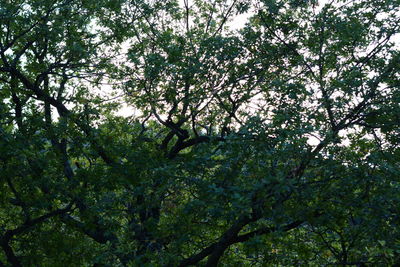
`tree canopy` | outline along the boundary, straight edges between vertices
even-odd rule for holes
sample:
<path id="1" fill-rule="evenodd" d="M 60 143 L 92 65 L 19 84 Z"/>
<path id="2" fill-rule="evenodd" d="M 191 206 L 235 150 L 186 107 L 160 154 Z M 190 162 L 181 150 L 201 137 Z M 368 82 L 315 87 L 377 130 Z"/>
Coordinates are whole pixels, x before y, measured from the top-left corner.
<path id="1" fill-rule="evenodd" d="M 400 53 L 399 47 L 400 5 L 399 0 L 181 0 L 0 0 L 0 266 L 329 266 L 396 266 L 400 264 Z M 123 116 L 119 111 L 124 107 L 133 111 Z M 238 27 L 238 16 L 247 20 Z"/>

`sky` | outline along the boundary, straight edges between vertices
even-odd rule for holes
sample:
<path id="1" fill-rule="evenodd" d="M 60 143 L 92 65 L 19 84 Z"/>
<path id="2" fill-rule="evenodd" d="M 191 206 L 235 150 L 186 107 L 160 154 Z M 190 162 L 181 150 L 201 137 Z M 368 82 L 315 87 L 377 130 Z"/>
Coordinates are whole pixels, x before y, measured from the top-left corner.
<path id="1" fill-rule="evenodd" d="M 229 27 L 234 30 L 237 30 L 243 27 L 248 19 L 252 14 L 251 10 L 250 12 L 245 13 L 237 16 L 230 22 L 228 24 Z M 123 107 L 116 113 L 119 115 L 127 117 L 134 115 L 139 115 L 137 109 L 135 112 L 135 109 L 124 104 Z M 332 0 L 320 0 L 317 8 L 320 9 L 326 4 Z M 398 47 L 400 48 L 400 34 L 397 34 L 395 38 L 394 39 Z M 179 0 L 182 7 L 184 6 L 184 0 Z M 193 0 L 188 0 L 190 5 Z M 400 13 L 399 16 L 400 18 Z"/>

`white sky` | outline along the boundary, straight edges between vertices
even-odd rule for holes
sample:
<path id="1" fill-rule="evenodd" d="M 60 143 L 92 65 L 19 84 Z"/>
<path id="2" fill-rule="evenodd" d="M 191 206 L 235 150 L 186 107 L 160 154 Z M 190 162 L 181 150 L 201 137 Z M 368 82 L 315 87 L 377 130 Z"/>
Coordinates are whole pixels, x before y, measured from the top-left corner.
<path id="1" fill-rule="evenodd" d="M 252 11 L 251 11 L 244 14 L 241 14 L 237 16 L 230 22 L 226 25 L 231 29 L 234 30 L 238 30 L 244 26 L 248 19 L 253 13 Z M 138 115 L 139 115 L 137 109 L 135 112 L 135 109 L 124 104 L 122 108 L 117 112 L 117 115 L 129 117 L 127 116 Z M 332 1 L 330 0 L 320 0 L 317 9 L 321 9 L 324 5 Z M 400 49 L 400 34 L 396 34 L 394 41 L 396 42 L 396 46 Z M 313 145 L 319 141 L 315 138 L 310 138 L 310 141 Z M 179 0 L 182 7 L 184 6 L 184 0 Z M 192 0 L 187 0 L 190 6 L 193 1 L 194 0 Z"/>

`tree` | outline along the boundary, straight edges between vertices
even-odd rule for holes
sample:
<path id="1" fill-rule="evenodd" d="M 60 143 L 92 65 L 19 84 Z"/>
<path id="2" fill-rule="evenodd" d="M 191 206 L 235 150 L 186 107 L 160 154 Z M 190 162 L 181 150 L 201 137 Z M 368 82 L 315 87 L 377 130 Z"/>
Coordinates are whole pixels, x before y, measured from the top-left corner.
<path id="1" fill-rule="evenodd" d="M 400 263 L 399 199 L 400 155 L 399 142 L 400 56 L 398 47 L 399 5 L 398 1 L 261 1 L 217 0 L 151 1 L 5 0 L 0 2 L 0 206 L 0 266 L 237 266 L 319 266 L 323 265 L 358 266 L 395 265 Z M 249 16 L 246 24 L 237 31 L 230 28 L 239 14 Z M 116 114 L 122 103 L 136 110 L 134 115 L 122 117 Z"/>

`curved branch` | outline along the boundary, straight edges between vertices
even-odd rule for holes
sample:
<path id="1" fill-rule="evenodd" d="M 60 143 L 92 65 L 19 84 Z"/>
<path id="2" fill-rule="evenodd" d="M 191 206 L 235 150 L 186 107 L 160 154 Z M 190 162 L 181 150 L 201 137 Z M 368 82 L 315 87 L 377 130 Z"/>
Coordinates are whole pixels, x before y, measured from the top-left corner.
<path id="1" fill-rule="evenodd" d="M 4 67 L 0 69 L 0 71 L 4 71 L 9 73 L 13 75 L 18 78 L 27 89 L 32 91 L 36 95 L 38 99 L 50 104 L 57 109 L 61 117 L 67 117 L 73 121 L 89 138 L 88 138 L 90 142 L 95 150 L 107 165 L 114 165 L 115 161 L 107 154 L 105 150 L 97 141 L 93 133 L 93 129 L 88 125 L 73 116 L 73 113 L 58 99 L 52 97 L 47 94 L 37 86 L 36 86 L 24 75 L 17 69 L 13 67 Z"/>
<path id="2" fill-rule="evenodd" d="M 36 226 L 36 225 L 40 224 L 53 217 L 64 214 L 70 211 L 72 207 L 73 203 L 71 203 L 64 208 L 58 209 L 38 217 L 32 220 L 27 221 L 18 227 L 14 229 L 6 231 L 3 236 L 0 237 L 0 245 L 4 251 L 6 255 L 7 259 L 13 267 L 18 267 L 22 266 L 18 258 L 14 253 L 9 243 L 14 236 L 21 234 L 27 231 L 31 228 Z"/>
<path id="3" fill-rule="evenodd" d="M 171 159 L 175 158 L 178 154 L 178 153 L 184 149 L 198 144 L 207 142 L 211 141 L 211 137 L 207 136 L 200 136 L 185 140 L 187 141 L 182 140 L 178 140 L 174 147 L 173 147 L 168 155 L 168 158 Z M 225 139 L 221 137 L 216 137 L 216 140 L 219 141 L 224 141 Z"/>
<path id="4" fill-rule="evenodd" d="M 207 247 L 197 254 L 190 257 L 180 262 L 180 267 L 193 265 L 196 264 L 208 256 L 209 257 L 206 266 L 212 267 L 217 265 L 220 259 L 228 247 L 234 244 L 244 242 L 248 240 L 253 237 L 272 233 L 279 230 L 285 232 L 296 228 L 302 225 L 305 221 L 300 220 L 287 224 L 282 227 L 269 227 L 261 228 L 257 230 L 241 235 L 237 235 L 243 228 L 246 225 L 258 219 L 246 216 L 242 216 L 230 229 L 228 229 L 218 242 L 214 243 Z"/>

